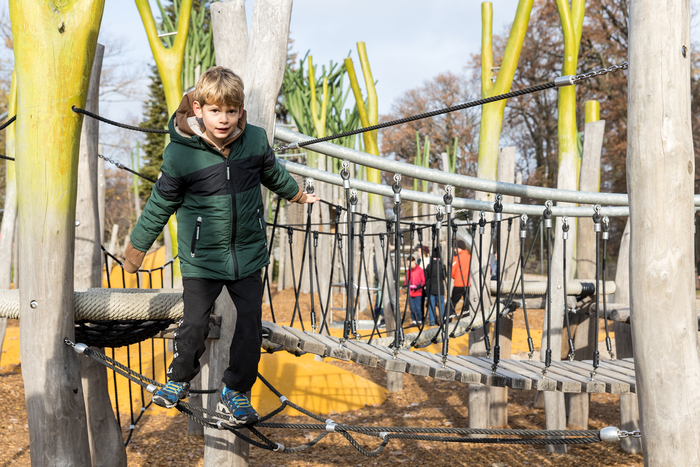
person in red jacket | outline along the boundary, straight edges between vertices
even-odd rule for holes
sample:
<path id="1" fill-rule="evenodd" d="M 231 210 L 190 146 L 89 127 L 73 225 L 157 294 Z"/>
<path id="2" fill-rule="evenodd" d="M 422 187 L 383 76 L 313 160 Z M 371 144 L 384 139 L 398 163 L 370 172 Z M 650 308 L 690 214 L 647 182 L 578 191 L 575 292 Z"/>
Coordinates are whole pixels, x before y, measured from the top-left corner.
<path id="1" fill-rule="evenodd" d="M 410 267 L 405 276 L 404 281 L 404 285 L 409 285 L 409 306 L 411 311 L 412 321 L 413 325 L 422 325 L 422 309 L 421 305 L 422 291 L 425 281 L 424 270 L 417 262 L 414 256 L 410 256 Z"/>
<path id="2" fill-rule="evenodd" d="M 453 257 L 452 272 L 452 277 L 454 286 L 451 297 L 451 313 L 456 314 L 456 306 L 462 297 L 467 301 L 466 292 L 471 284 L 470 269 L 470 264 L 471 258 L 470 254 L 467 250 L 466 242 L 461 239 L 457 239 L 457 254 Z"/>

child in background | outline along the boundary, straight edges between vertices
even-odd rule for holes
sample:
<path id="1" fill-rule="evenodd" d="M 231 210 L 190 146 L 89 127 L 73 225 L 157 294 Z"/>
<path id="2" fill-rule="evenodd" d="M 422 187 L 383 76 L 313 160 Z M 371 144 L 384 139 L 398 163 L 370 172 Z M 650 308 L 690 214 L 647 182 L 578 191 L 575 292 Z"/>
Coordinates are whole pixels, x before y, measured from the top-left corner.
<path id="1" fill-rule="evenodd" d="M 411 311 L 412 323 L 414 325 L 422 325 L 422 311 L 421 302 L 423 291 L 423 287 L 425 284 L 425 278 L 423 269 L 417 262 L 414 256 L 410 256 L 410 267 L 405 276 L 404 281 L 404 285 L 409 285 L 409 306 Z"/>

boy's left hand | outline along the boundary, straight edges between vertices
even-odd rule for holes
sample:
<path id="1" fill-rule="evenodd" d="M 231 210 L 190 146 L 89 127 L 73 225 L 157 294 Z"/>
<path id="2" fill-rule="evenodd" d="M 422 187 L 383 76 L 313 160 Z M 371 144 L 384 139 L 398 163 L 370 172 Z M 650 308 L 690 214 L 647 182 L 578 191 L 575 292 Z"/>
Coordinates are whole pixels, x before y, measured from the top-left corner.
<path id="1" fill-rule="evenodd" d="M 312 204 L 317 201 L 320 201 L 320 198 L 318 197 L 313 193 L 310 194 L 306 192 L 303 193 L 307 196 L 305 196 L 305 203 Z"/>

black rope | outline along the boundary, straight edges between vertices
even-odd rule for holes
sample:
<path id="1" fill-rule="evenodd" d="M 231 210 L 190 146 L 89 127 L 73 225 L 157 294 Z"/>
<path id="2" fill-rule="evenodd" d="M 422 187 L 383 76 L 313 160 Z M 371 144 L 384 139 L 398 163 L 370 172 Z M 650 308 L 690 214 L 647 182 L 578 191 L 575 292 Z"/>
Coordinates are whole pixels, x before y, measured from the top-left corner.
<path id="1" fill-rule="evenodd" d="M 564 217 L 562 226 L 563 232 L 562 231 L 563 249 L 563 278 L 564 300 L 563 308 L 568 339 L 569 351 L 568 357 L 571 361 L 574 359 L 576 350 L 572 336 L 570 322 L 568 306 L 567 283 L 567 246 L 566 248 L 569 228 L 568 220 Z"/>
<path id="2" fill-rule="evenodd" d="M 313 144 L 346 137 L 366 132 L 406 123 L 443 114 L 479 106 L 493 102 L 549 89 L 555 87 L 555 81 L 541 84 L 499 95 L 481 99 L 445 108 L 427 112 L 412 116 L 386 122 L 366 127 L 340 133 L 321 138 L 317 138 L 276 148 L 274 152 L 280 152 Z"/>
<path id="3" fill-rule="evenodd" d="M 160 129 L 144 128 L 136 126 L 123 124 L 118 122 L 113 121 L 99 115 L 72 105 L 71 109 L 76 113 L 83 114 L 114 126 L 130 130 L 143 132 L 147 133 L 166 134 L 170 131 L 165 129 Z"/>
<path id="4" fill-rule="evenodd" d="M 271 256 L 274 244 L 276 230 L 278 217 L 280 210 L 282 198 L 278 196 L 275 212 L 269 243 L 268 252 L 268 258 Z M 275 315 L 274 312 L 270 281 L 268 272 L 270 264 L 268 264 L 265 269 L 263 287 L 267 289 L 269 301 L 272 321 L 276 323 Z M 278 271 L 278 282 L 282 272 Z M 273 271 L 274 269 L 274 263 L 273 265 Z"/>
<path id="5" fill-rule="evenodd" d="M 547 285 L 545 309 L 546 309 L 546 320 L 547 324 L 546 329 L 546 340 L 545 363 L 545 367 L 544 372 L 546 373 L 551 364 L 551 357 L 552 353 L 551 346 L 551 303 L 552 299 L 551 286 L 551 268 L 552 264 L 551 239 L 552 222 L 551 215 L 551 201 L 546 201 L 546 208 L 544 212 L 546 241 L 547 267 Z"/>
<path id="6" fill-rule="evenodd" d="M 594 337 L 595 342 L 594 345 L 593 368 L 592 377 L 594 377 L 598 367 L 600 355 L 598 346 L 600 317 L 600 299 L 599 295 L 600 275 L 600 246 L 601 218 L 597 208 L 593 216 L 595 236 L 596 259 L 595 262 L 595 292 L 596 314 Z"/>
<path id="7" fill-rule="evenodd" d="M 11 161 L 15 161 L 15 159 L 14 158 L 2 155 L 0 155 L 0 159 L 3 159 Z"/>

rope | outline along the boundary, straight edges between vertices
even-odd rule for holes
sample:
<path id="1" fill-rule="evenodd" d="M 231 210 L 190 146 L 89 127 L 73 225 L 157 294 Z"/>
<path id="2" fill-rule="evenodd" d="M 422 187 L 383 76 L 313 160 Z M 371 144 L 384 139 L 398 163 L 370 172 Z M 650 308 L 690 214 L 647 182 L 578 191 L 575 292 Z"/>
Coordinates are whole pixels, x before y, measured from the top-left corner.
<path id="1" fill-rule="evenodd" d="M 164 129 L 160 129 L 144 128 L 136 126 L 124 124 L 110 120 L 97 114 L 91 112 L 84 109 L 79 108 L 75 106 L 70 107 L 72 108 L 73 112 L 89 116 L 105 123 L 118 127 L 130 130 L 143 132 L 145 133 L 168 134 L 169 130 Z"/>
<path id="2" fill-rule="evenodd" d="M 367 456 L 375 456 L 382 452 L 392 439 L 398 439 L 447 442 L 495 444 L 524 444 L 531 445 L 554 444 L 587 444 L 601 441 L 600 431 L 592 430 L 535 430 L 405 427 L 367 426 L 356 426 L 337 423 L 305 409 L 290 401 L 269 383 L 261 374 L 257 376 L 281 401 L 280 407 L 261 418 L 259 422 L 251 426 L 232 426 L 227 423 L 227 415 L 180 401 L 177 405 L 178 410 L 186 416 L 206 427 L 214 429 L 225 429 L 250 444 L 263 449 L 294 453 L 311 447 L 331 432 L 339 433 L 358 451 Z M 113 370 L 150 392 L 163 385 L 132 370 L 100 352 L 96 352 L 83 344 L 76 344 L 65 338 L 64 342 L 75 350 Z M 259 431 L 259 428 L 318 430 L 322 432 L 307 444 L 289 448 L 273 441 Z M 289 424 L 266 422 L 273 416 L 279 413 L 288 406 L 321 423 L 311 424 Z M 382 441 L 378 447 L 371 451 L 361 446 L 350 433 L 379 437 Z M 464 437 L 472 435 L 513 436 L 513 438 L 474 438 Z M 262 441 L 257 441 L 241 432 L 241 428 L 246 428 Z M 138 420 L 134 420 L 132 410 L 132 428 Z M 205 418 L 194 413 L 201 413 Z"/>

